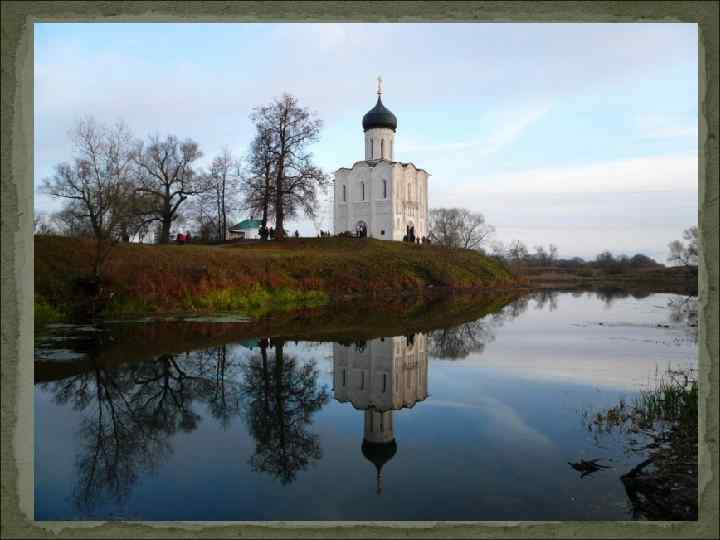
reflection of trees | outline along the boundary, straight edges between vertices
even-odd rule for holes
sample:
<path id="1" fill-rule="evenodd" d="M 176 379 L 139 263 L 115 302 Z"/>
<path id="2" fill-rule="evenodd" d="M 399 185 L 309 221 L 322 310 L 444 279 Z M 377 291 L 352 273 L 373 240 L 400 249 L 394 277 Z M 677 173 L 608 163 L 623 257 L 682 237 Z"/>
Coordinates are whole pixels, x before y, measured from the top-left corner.
<path id="1" fill-rule="evenodd" d="M 528 308 L 531 295 L 525 295 L 515 300 L 506 306 L 500 313 L 500 318 L 503 320 L 511 320 L 516 318 L 523 314 Z"/>
<path id="2" fill-rule="evenodd" d="M 428 341 L 428 351 L 432 356 L 449 359 L 463 359 L 473 352 L 483 353 L 485 344 L 494 340 L 493 320 L 479 319 L 479 320 L 462 324 L 455 327 L 436 330 L 430 333 Z"/>
<path id="3" fill-rule="evenodd" d="M 318 388 L 318 372 L 315 362 L 301 364 L 293 357 L 284 354 L 282 341 L 274 342 L 274 358 L 268 358 L 269 340 L 260 340 L 260 353 L 251 357 L 243 367 L 243 379 L 241 390 L 246 409 L 245 414 L 249 430 L 256 443 L 256 450 L 250 461 L 254 470 L 266 472 L 280 479 L 283 484 L 291 483 L 298 472 L 306 468 L 308 464 L 320 458 L 321 452 L 318 436 L 308 430 L 312 422 L 312 415 L 328 402 L 329 394 L 325 386 Z"/>
<path id="4" fill-rule="evenodd" d="M 206 402 L 212 415 L 225 425 L 240 409 L 238 385 L 227 380 L 234 363 L 228 358 L 226 346 L 221 347 L 183 355 L 164 355 L 154 361 L 113 368 L 101 368 L 97 363 L 94 370 L 48 385 L 58 403 L 72 403 L 76 410 L 94 409 L 96 413 L 83 419 L 79 432 L 81 449 L 76 459 L 78 479 L 74 492 L 75 504 L 82 513 L 91 513 L 94 507 L 106 501 L 124 502 L 140 474 L 154 471 L 159 463 L 172 451 L 168 439 L 179 430 L 190 432 L 196 428 L 202 417 L 193 410 L 194 401 Z"/>
<path id="5" fill-rule="evenodd" d="M 698 338 L 698 298 L 695 296 L 685 296 L 687 297 L 675 298 L 668 300 L 668 306 L 670 310 L 670 320 L 675 323 L 682 324 L 688 336 L 696 343 Z"/>
<path id="6" fill-rule="evenodd" d="M 531 293 L 530 297 L 534 300 L 536 310 L 542 310 L 547 306 L 549 311 L 553 311 L 557 309 L 557 301 L 559 293 L 558 291 L 544 289 Z"/>
<path id="7" fill-rule="evenodd" d="M 527 310 L 531 299 L 535 301 L 537 308 L 541 309 L 545 304 L 549 304 L 552 311 L 557 305 L 557 291 L 540 291 L 536 293 L 531 293 L 516 299 L 497 312 L 477 320 L 468 322 L 452 327 L 434 330 L 428 334 L 428 350 L 432 356 L 450 359 L 462 359 L 474 352 L 482 353 L 486 345 L 495 339 L 495 329 L 507 321 L 515 319 Z"/>
<path id="8" fill-rule="evenodd" d="M 630 297 L 637 299 L 643 299 L 653 294 L 652 290 L 638 289 L 634 289 L 631 291 L 616 287 L 601 287 L 596 290 L 595 293 L 596 298 L 604 302 L 607 309 L 610 308 L 616 299 L 624 299 Z"/>

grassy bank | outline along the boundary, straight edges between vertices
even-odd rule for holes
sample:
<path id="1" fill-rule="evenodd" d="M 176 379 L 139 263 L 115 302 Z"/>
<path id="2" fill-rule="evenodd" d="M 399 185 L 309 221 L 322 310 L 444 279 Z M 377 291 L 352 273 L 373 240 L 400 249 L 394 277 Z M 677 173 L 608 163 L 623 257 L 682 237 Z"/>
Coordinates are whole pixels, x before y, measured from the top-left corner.
<path id="1" fill-rule="evenodd" d="M 94 246 L 92 241 L 53 236 L 35 236 L 35 283 L 36 305 L 47 306 L 59 314 L 98 313 L 104 315 L 214 311 L 233 310 L 258 315 L 271 311 L 318 306 L 338 299 L 356 296 L 373 297 L 422 291 L 434 287 L 457 288 L 493 288 L 506 287 L 515 283 L 513 276 L 501 263 L 470 250 L 451 250 L 433 246 L 381 241 L 333 238 L 288 240 L 281 242 L 262 242 L 220 246 L 123 244 L 114 249 L 105 267 L 102 283 L 95 283 L 87 278 L 91 274 Z"/>

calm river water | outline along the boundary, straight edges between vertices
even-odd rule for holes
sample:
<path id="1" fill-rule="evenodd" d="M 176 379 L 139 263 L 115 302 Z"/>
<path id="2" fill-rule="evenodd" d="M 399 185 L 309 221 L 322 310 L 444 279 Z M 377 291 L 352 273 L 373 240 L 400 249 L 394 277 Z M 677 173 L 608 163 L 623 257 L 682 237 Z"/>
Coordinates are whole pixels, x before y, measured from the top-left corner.
<path id="1" fill-rule="evenodd" d="M 619 477 L 644 458 L 626 451 L 623 441 L 610 435 L 599 438 L 587 429 L 583 416 L 636 395 L 669 367 L 695 367 L 696 341 L 684 318 L 688 298 L 658 293 L 640 298 L 626 295 L 546 292 L 496 304 L 483 317 L 463 321 L 455 313 L 445 327 L 442 310 L 420 324 L 393 323 L 391 314 L 377 313 L 370 333 L 335 328 L 329 338 L 310 320 L 285 335 L 269 326 L 265 335 L 248 336 L 241 323 L 201 321 L 50 326 L 36 341 L 35 432 L 35 515 L 37 520 L 117 519 L 163 520 L 632 520 L 631 507 Z M 596 458 L 611 467 L 583 477 L 567 463 Z M 384 319 L 391 331 L 382 333 Z"/>

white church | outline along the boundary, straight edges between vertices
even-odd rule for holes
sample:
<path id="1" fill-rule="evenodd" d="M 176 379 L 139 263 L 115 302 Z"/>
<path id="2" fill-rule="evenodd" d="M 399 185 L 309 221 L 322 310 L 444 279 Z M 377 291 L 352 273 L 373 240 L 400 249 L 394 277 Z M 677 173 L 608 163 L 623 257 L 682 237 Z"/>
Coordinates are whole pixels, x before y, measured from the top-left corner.
<path id="1" fill-rule="evenodd" d="M 336 234 L 348 231 L 355 234 L 383 240 L 420 240 L 428 235 L 428 172 L 410 163 L 394 161 L 394 143 L 397 126 L 397 117 L 382 104 L 382 79 L 378 78 L 377 105 L 364 115 L 362 124 L 364 132 L 365 159 L 354 163 L 351 168 L 340 168 L 335 173 L 334 196 L 334 230 Z"/>

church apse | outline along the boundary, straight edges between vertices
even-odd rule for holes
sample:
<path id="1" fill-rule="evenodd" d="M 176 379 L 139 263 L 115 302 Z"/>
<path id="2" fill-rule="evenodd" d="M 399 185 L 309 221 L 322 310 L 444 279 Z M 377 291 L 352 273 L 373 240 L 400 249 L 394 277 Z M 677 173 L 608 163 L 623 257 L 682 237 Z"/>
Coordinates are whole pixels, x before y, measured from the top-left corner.
<path id="1" fill-rule="evenodd" d="M 428 361 L 426 335 L 418 333 L 414 335 L 382 338 L 347 345 L 333 343 L 333 370 L 335 399 L 342 403 L 350 402 L 354 408 L 364 412 L 362 452 L 366 459 L 375 465 L 377 474 L 377 492 L 382 493 L 382 468 L 395 454 L 398 448 L 394 432 L 394 412 L 413 406 L 427 397 L 427 377 Z"/>

